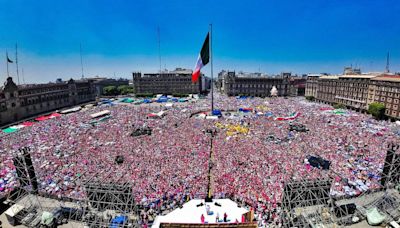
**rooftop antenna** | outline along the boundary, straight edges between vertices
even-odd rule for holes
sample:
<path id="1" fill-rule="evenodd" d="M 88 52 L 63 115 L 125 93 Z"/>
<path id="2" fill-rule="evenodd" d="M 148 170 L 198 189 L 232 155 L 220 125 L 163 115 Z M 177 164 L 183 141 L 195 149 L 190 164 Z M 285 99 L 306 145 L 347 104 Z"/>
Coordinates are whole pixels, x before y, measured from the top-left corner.
<path id="1" fill-rule="evenodd" d="M 83 80 L 84 76 L 83 66 L 82 51 L 82 46 L 80 43 L 80 54 L 81 68 L 81 73 L 82 73 L 81 77 Z"/>
<path id="2" fill-rule="evenodd" d="M 162 69 L 161 62 L 161 54 L 160 39 L 160 29 L 158 25 L 157 29 L 158 45 L 159 62 L 159 66 L 160 76 L 162 71 L 161 67 Z"/>
<path id="3" fill-rule="evenodd" d="M 18 85 L 20 85 L 19 71 L 18 62 L 18 54 L 17 47 L 17 43 L 15 44 L 15 48 L 16 54 L 15 52 L 16 58 L 16 71 L 17 75 Z"/>
<path id="4" fill-rule="evenodd" d="M 389 73 L 390 71 L 390 54 L 388 51 L 387 53 L 386 66 L 385 73 Z"/>

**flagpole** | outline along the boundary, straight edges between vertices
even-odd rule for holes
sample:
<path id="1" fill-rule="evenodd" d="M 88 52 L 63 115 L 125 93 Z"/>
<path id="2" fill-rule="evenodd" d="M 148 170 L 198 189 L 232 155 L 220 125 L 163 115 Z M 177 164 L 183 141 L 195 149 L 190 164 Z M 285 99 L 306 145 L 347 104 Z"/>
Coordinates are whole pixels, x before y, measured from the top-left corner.
<path id="1" fill-rule="evenodd" d="M 82 73 L 81 77 L 83 80 L 84 76 L 83 66 L 82 51 L 82 46 L 80 42 L 80 55 L 81 69 L 81 73 Z"/>
<path id="2" fill-rule="evenodd" d="M 17 75 L 18 85 L 20 85 L 19 71 L 18 66 L 18 57 L 17 46 L 17 42 L 15 46 L 16 52 L 16 61 L 15 59 L 16 63 L 16 71 Z"/>
<path id="3" fill-rule="evenodd" d="M 6 51 L 6 56 L 7 70 L 7 79 L 9 76 L 9 64 L 8 66 L 9 63 L 8 58 L 9 60 L 8 55 L 8 51 Z"/>
<path id="4" fill-rule="evenodd" d="M 213 112 L 214 108 L 214 101 L 213 84 L 213 64 L 212 47 L 212 24 L 209 25 L 210 39 L 210 56 L 211 72 L 211 113 Z"/>

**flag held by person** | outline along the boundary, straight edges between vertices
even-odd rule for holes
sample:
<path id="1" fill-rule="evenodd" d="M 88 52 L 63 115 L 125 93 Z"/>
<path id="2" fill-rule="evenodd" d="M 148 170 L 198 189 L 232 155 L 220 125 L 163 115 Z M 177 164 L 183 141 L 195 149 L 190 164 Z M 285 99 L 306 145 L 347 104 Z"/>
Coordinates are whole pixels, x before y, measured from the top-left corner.
<path id="1" fill-rule="evenodd" d="M 209 60 L 210 60 L 209 41 L 209 33 L 208 33 L 204 42 L 197 60 L 194 71 L 192 74 L 192 82 L 195 83 L 199 80 L 201 68 L 208 64 Z"/>

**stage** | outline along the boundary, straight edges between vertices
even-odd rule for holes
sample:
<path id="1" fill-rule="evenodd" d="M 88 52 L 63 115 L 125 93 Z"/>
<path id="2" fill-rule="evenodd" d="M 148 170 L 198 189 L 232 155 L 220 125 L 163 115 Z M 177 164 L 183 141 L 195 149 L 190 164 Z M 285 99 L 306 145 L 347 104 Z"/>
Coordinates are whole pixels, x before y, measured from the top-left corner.
<path id="1" fill-rule="evenodd" d="M 219 220 L 223 220 L 225 212 L 227 215 L 228 223 L 235 223 L 236 220 L 240 222 L 244 213 L 248 212 L 248 210 L 244 208 L 239 208 L 236 203 L 229 199 L 219 199 L 215 200 L 211 203 L 205 203 L 204 199 L 196 199 L 188 202 L 184 204 L 182 208 L 178 208 L 174 210 L 168 214 L 164 216 L 160 216 L 156 217 L 152 227 L 155 228 L 159 227 L 161 223 L 194 223 L 201 224 L 201 215 L 203 214 L 205 219 L 205 223 L 216 223 L 216 218 L 218 212 L 219 215 Z M 211 215 L 207 215 L 206 209 L 206 205 L 210 205 L 210 210 L 214 213 Z M 221 205 L 220 207 L 215 205 L 215 201 L 216 202 Z M 196 206 L 203 203 L 203 206 Z M 227 223 L 221 222 L 222 225 Z"/>

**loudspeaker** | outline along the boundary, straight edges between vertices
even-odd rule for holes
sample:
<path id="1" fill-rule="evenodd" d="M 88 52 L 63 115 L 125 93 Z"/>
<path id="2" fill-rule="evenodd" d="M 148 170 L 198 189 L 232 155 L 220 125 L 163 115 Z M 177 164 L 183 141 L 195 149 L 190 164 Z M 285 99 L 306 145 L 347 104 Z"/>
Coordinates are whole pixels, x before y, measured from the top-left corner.
<path id="1" fill-rule="evenodd" d="M 33 192 L 37 194 L 38 192 L 38 184 L 35 172 L 32 161 L 28 148 L 24 148 L 24 154 L 23 154 L 26 166 L 28 172 L 32 187 Z"/>
<path id="2" fill-rule="evenodd" d="M 399 147 L 398 145 L 391 144 L 388 147 L 383 170 L 382 174 L 381 183 L 382 186 L 385 186 L 388 181 L 391 182 L 398 182 L 400 178 L 399 174 L 400 168 L 400 155 L 396 154 L 396 150 L 400 148 Z"/>
<path id="3" fill-rule="evenodd" d="M 26 169 L 25 170 L 24 160 L 22 157 L 18 156 L 17 156 L 13 158 L 13 162 L 16 169 L 17 177 L 18 181 L 19 180 L 21 188 L 29 185 L 28 175 Z"/>

